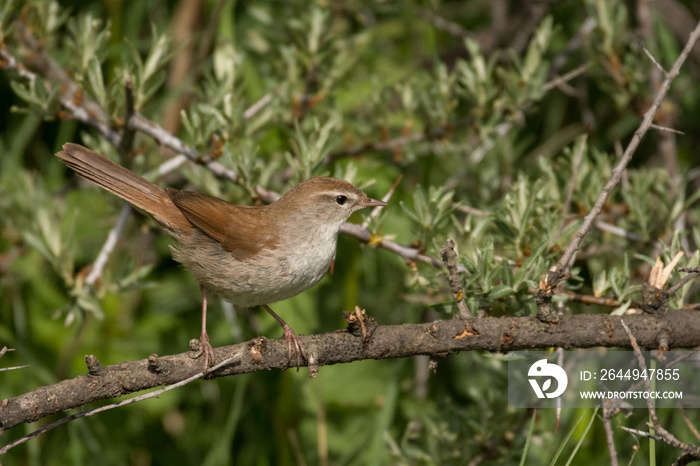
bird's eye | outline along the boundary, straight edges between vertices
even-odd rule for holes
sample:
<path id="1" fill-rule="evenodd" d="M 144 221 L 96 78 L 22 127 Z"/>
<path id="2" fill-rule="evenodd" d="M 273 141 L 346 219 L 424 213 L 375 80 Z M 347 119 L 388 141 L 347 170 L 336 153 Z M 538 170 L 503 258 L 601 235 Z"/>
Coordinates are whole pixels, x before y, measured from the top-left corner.
<path id="1" fill-rule="evenodd" d="M 344 205 L 347 200 L 347 197 L 344 195 L 338 195 L 335 200 L 340 206 Z"/>

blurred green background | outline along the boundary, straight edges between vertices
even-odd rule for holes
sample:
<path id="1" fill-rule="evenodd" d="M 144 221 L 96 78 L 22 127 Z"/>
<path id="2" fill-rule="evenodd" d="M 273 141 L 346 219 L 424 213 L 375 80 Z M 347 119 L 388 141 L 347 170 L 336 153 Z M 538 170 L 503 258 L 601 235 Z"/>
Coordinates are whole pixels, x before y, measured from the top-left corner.
<path id="1" fill-rule="evenodd" d="M 38 77 L 30 81 L 3 59 L 0 80 L 0 344 L 15 349 L 2 357 L 2 367 L 27 364 L 31 367 L 0 373 L 0 398 L 12 397 L 86 372 L 83 356 L 92 353 L 105 365 L 186 351 L 188 340 L 198 335 L 200 295 L 197 283 L 169 256 L 170 239 L 141 214 L 132 214 L 99 280 L 91 287 L 84 282 L 123 206 L 120 200 L 81 181 L 52 156 L 66 142 L 82 143 L 141 173 L 149 173 L 174 155 L 144 133 L 137 133 L 132 150 L 122 154 L 91 126 L 76 121 L 59 101 L 66 93 L 37 58 L 49 55 L 103 111 L 109 127 L 118 130 L 125 116 L 125 76 L 133 78 L 137 111 L 204 153 L 220 152 L 219 162 L 243 176 L 239 186 L 218 179 L 201 166 L 186 164 L 157 180 L 161 185 L 200 190 L 237 203 L 252 203 L 256 184 L 280 192 L 308 176 L 331 175 L 352 180 L 373 197 L 382 197 L 402 175 L 389 207 L 368 224 L 372 232 L 436 257 L 448 236 L 455 239 L 465 269 L 464 285 L 470 311 L 494 315 L 532 315 L 535 303 L 528 291 L 557 259 L 597 197 L 663 79 L 642 50 L 643 44 L 667 70 L 676 59 L 698 17 L 696 2 L 563 1 L 559 2 L 455 1 L 134 1 L 26 2 L 0 1 L 0 46 Z M 498 354 L 462 353 L 442 359 L 433 373 L 424 357 L 323 367 L 314 381 L 303 371 L 260 373 L 195 383 L 157 398 L 69 423 L 0 456 L 2 465 L 125 464 L 232 464 L 413 465 L 608 464 L 610 460 L 600 414 L 592 411 L 532 411 L 507 408 L 507 366 Z M 595 228 L 584 243 L 567 286 L 581 293 L 616 299 L 617 309 L 565 302 L 563 313 L 621 313 L 634 300 L 654 258 L 687 252 L 680 265 L 698 265 L 698 146 L 700 118 L 699 47 L 695 47 L 655 121 L 685 134 L 655 131 L 648 134 L 599 220 L 618 229 Z M 442 272 L 341 235 L 333 273 L 310 291 L 272 307 L 300 334 L 329 332 L 346 326 L 341 312 L 361 306 L 382 325 L 452 318 L 455 308 Z M 234 311 L 216 300 L 209 315 L 209 331 L 214 347 L 281 333 L 277 323 L 258 309 Z M 645 429 L 646 411 L 613 419 L 619 464 L 668 464 L 680 454 L 672 447 L 631 437 L 616 426 Z M 698 424 L 698 412 L 660 411 L 663 425 L 684 441 L 697 442 L 686 422 Z M 3 445 L 61 416 L 5 431 L 0 440 Z M 698 289 L 689 283 L 673 300 L 675 307 L 698 302 Z M 251 116 L 243 112 L 262 99 L 266 103 Z M 28 33 L 38 45 L 28 46 Z"/>

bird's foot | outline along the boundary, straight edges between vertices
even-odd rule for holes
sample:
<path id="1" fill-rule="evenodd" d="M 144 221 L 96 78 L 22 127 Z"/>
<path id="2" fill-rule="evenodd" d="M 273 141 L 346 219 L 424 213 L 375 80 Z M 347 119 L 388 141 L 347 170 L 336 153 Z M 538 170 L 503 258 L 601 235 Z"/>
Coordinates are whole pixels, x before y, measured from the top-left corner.
<path id="1" fill-rule="evenodd" d="M 202 357 L 204 358 L 204 364 L 205 370 L 207 370 L 214 365 L 215 359 L 213 348 L 209 340 L 208 334 L 204 332 L 200 335 L 199 342 L 199 348 L 196 354 L 191 357 L 195 359 Z"/>
<path id="2" fill-rule="evenodd" d="M 301 364 L 302 360 L 307 361 L 308 359 L 303 347 L 298 337 L 289 325 L 285 324 L 283 326 L 283 338 L 287 341 L 288 355 L 288 359 L 290 363 L 292 360 L 292 354 L 293 348 L 296 355 L 296 366 L 298 371 Z"/>

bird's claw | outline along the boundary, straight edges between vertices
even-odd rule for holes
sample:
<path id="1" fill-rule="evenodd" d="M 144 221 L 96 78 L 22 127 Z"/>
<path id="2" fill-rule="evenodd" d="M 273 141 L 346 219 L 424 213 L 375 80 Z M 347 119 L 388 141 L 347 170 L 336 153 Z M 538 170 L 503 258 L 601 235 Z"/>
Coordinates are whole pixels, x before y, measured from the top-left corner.
<path id="1" fill-rule="evenodd" d="M 192 357 L 195 359 L 199 358 L 203 356 L 204 360 L 205 371 L 214 365 L 215 358 L 212 345 L 210 343 L 209 338 L 207 333 L 201 333 L 199 340 L 199 349 L 196 354 Z"/>
<path id="2" fill-rule="evenodd" d="M 286 325 L 287 326 L 283 326 L 283 338 L 287 341 L 288 357 L 288 361 L 291 362 L 292 360 L 292 351 L 293 347 L 296 354 L 296 366 L 298 371 L 301 366 L 302 360 L 307 361 L 307 356 L 301 343 L 298 337 L 295 333 L 290 326 Z"/>

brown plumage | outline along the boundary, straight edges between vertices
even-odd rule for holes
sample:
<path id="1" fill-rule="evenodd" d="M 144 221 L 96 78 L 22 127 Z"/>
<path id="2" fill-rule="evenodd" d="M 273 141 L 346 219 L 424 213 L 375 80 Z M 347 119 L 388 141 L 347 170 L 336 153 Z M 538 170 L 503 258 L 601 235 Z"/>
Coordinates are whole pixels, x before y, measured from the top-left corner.
<path id="1" fill-rule="evenodd" d="M 204 194 L 173 189 L 164 189 L 81 145 L 68 143 L 56 156 L 80 176 L 117 195 L 152 216 L 179 244 L 171 248 L 175 259 L 185 265 L 199 282 L 203 292 L 202 327 L 200 345 L 207 367 L 214 357 L 206 330 L 206 314 L 207 292 L 213 292 L 240 306 L 262 305 L 283 327 L 290 358 L 293 344 L 297 354 L 297 367 L 305 356 L 298 338 L 287 324 L 269 308 L 267 304 L 292 297 L 317 283 L 324 275 L 334 257 L 338 230 L 353 212 L 367 206 L 379 206 L 387 204 L 370 198 L 347 181 L 325 177 L 311 178 L 292 188 L 276 202 L 265 206 L 239 206 Z"/>
<path id="2" fill-rule="evenodd" d="M 276 249 L 279 243 L 276 226 L 268 221 L 265 214 L 265 207 L 259 207 L 235 205 L 209 195 L 188 191 L 180 191 L 169 187 L 166 192 L 172 201 L 191 224 L 221 244 L 222 248 L 231 253 L 237 260 L 245 260 L 255 256 L 264 248 L 269 249 Z M 220 220 L 226 217 L 226 221 Z"/>

